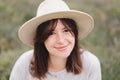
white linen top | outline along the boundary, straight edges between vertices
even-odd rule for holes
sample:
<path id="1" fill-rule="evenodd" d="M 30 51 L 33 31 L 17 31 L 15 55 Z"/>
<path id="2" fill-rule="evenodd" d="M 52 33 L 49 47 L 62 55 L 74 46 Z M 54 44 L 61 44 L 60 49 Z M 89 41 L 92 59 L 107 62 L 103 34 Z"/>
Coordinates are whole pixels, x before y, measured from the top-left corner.
<path id="1" fill-rule="evenodd" d="M 47 77 L 43 80 L 101 80 L 101 70 L 100 63 L 97 57 L 88 51 L 85 51 L 81 54 L 83 66 L 83 71 L 79 74 L 75 75 L 71 73 L 68 73 L 65 68 L 64 70 L 57 72 L 51 72 L 50 70 L 48 74 L 47 72 Z M 29 71 L 29 66 L 31 59 L 33 55 L 33 50 L 29 50 L 31 51 L 28 51 L 22 54 L 18 60 L 16 62 L 11 73 L 10 78 L 9 80 L 40 80 L 36 78 L 31 75 Z"/>

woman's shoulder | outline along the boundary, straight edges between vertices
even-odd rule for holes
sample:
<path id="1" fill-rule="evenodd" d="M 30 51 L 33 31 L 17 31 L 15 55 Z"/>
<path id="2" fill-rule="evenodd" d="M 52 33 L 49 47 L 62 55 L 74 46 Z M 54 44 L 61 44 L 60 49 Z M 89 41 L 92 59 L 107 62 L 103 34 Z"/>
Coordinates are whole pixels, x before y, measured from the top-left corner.
<path id="1" fill-rule="evenodd" d="M 29 63 L 33 55 L 33 50 L 28 50 L 30 51 L 27 51 L 21 54 L 21 55 L 16 62 L 15 66 L 16 65 L 20 65 L 23 64 L 21 65 Z"/>
<path id="2" fill-rule="evenodd" d="M 20 57 L 21 58 L 31 58 L 33 55 L 33 50 L 29 50 L 23 53 L 22 54 Z"/>
<path id="3" fill-rule="evenodd" d="M 101 80 L 101 67 L 100 62 L 97 56 L 89 51 L 85 50 L 84 50 L 81 56 L 82 61 L 83 65 L 83 71 L 88 77 L 89 75 L 90 80 L 93 80 L 91 79 L 96 80 Z"/>
<path id="4" fill-rule="evenodd" d="M 94 54 L 91 52 L 86 50 L 82 50 L 81 58 L 82 57 L 84 59 L 86 59 L 90 61 L 99 61 L 98 57 Z"/>
<path id="5" fill-rule="evenodd" d="M 24 52 L 18 59 L 15 64 L 11 72 L 10 79 L 11 80 L 26 80 L 26 77 L 29 75 L 26 73 L 29 73 L 29 64 L 33 55 L 33 50 L 29 50 L 29 51 Z"/>
<path id="6" fill-rule="evenodd" d="M 87 66 L 91 67 L 89 66 L 94 66 L 98 65 L 99 67 L 100 63 L 100 62 L 97 56 L 89 51 L 85 50 L 83 50 L 81 56 L 81 60 L 82 58 L 83 65 L 87 67 Z"/>

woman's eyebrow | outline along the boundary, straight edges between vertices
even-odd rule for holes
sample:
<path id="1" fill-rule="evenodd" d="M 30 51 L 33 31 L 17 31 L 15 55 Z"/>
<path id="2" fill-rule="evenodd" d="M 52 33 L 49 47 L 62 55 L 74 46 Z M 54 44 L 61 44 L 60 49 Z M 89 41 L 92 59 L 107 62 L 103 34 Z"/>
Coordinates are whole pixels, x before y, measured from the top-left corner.
<path id="1" fill-rule="evenodd" d="M 56 30 L 52 29 L 50 30 L 46 31 L 48 32 L 52 32 Z"/>
<path id="2" fill-rule="evenodd" d="M 70 29 L 72 28 L 66 27 L 64 27 L 63 30 L 66 29 Z"/>

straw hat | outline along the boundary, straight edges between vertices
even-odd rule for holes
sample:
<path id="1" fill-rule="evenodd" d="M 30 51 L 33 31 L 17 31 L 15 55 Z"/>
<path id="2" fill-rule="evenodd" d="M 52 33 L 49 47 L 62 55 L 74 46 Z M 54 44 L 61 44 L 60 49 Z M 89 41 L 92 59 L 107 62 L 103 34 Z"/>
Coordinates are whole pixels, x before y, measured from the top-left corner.
<path id="1" fill-rule="evenodd" d="M 88 14 L 84 12 L 75 10 L 71 10 L 63 0 L 45 0 L 39 5 L 36 16 L 24 23 L 19 30 L 18 35 L 21 41 L 26 44 L 28 45 L 32 45 L 34 44 L 34 40 L 36 29 L 38 26 L 40 24 L 48 20 L 54 19 L 57 18 L 69 18 L 74 20 L 74 22 L 75 20 L 79 29 L 79 37 L 80 41 L 82 39 L 90 33 L 94 26 L 94 21 L 92 17 Z"/>

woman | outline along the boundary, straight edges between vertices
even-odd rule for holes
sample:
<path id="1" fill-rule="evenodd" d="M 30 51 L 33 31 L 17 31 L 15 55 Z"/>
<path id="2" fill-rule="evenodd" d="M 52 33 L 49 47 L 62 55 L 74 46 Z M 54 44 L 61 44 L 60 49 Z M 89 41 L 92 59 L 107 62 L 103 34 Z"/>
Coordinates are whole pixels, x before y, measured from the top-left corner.
<path id="1" fill-rule="evenodd" d="M 12 71 L 10 76 L 10 80 L 101 80 L 101 71 L 100 64 L 98 58 L 88 51 L 87 51 L 79 46 L 78 45 L 78 41 L 84 38 L 92 30 L 94 22 L 93 23 L 93 18 L 89 15 L 85 13 L 80 11 L 70 10 L 66 3 L 61 0 L 50 0 L 44 0 L 40 5 L 37 12 L 37 16 L 28 21 L 20 28 L 19 33 L 19 37 L 22 42 L 28 45 L 30 45 L 34 47 L 34 49 L 26 52 L 18 59 Z"/>

